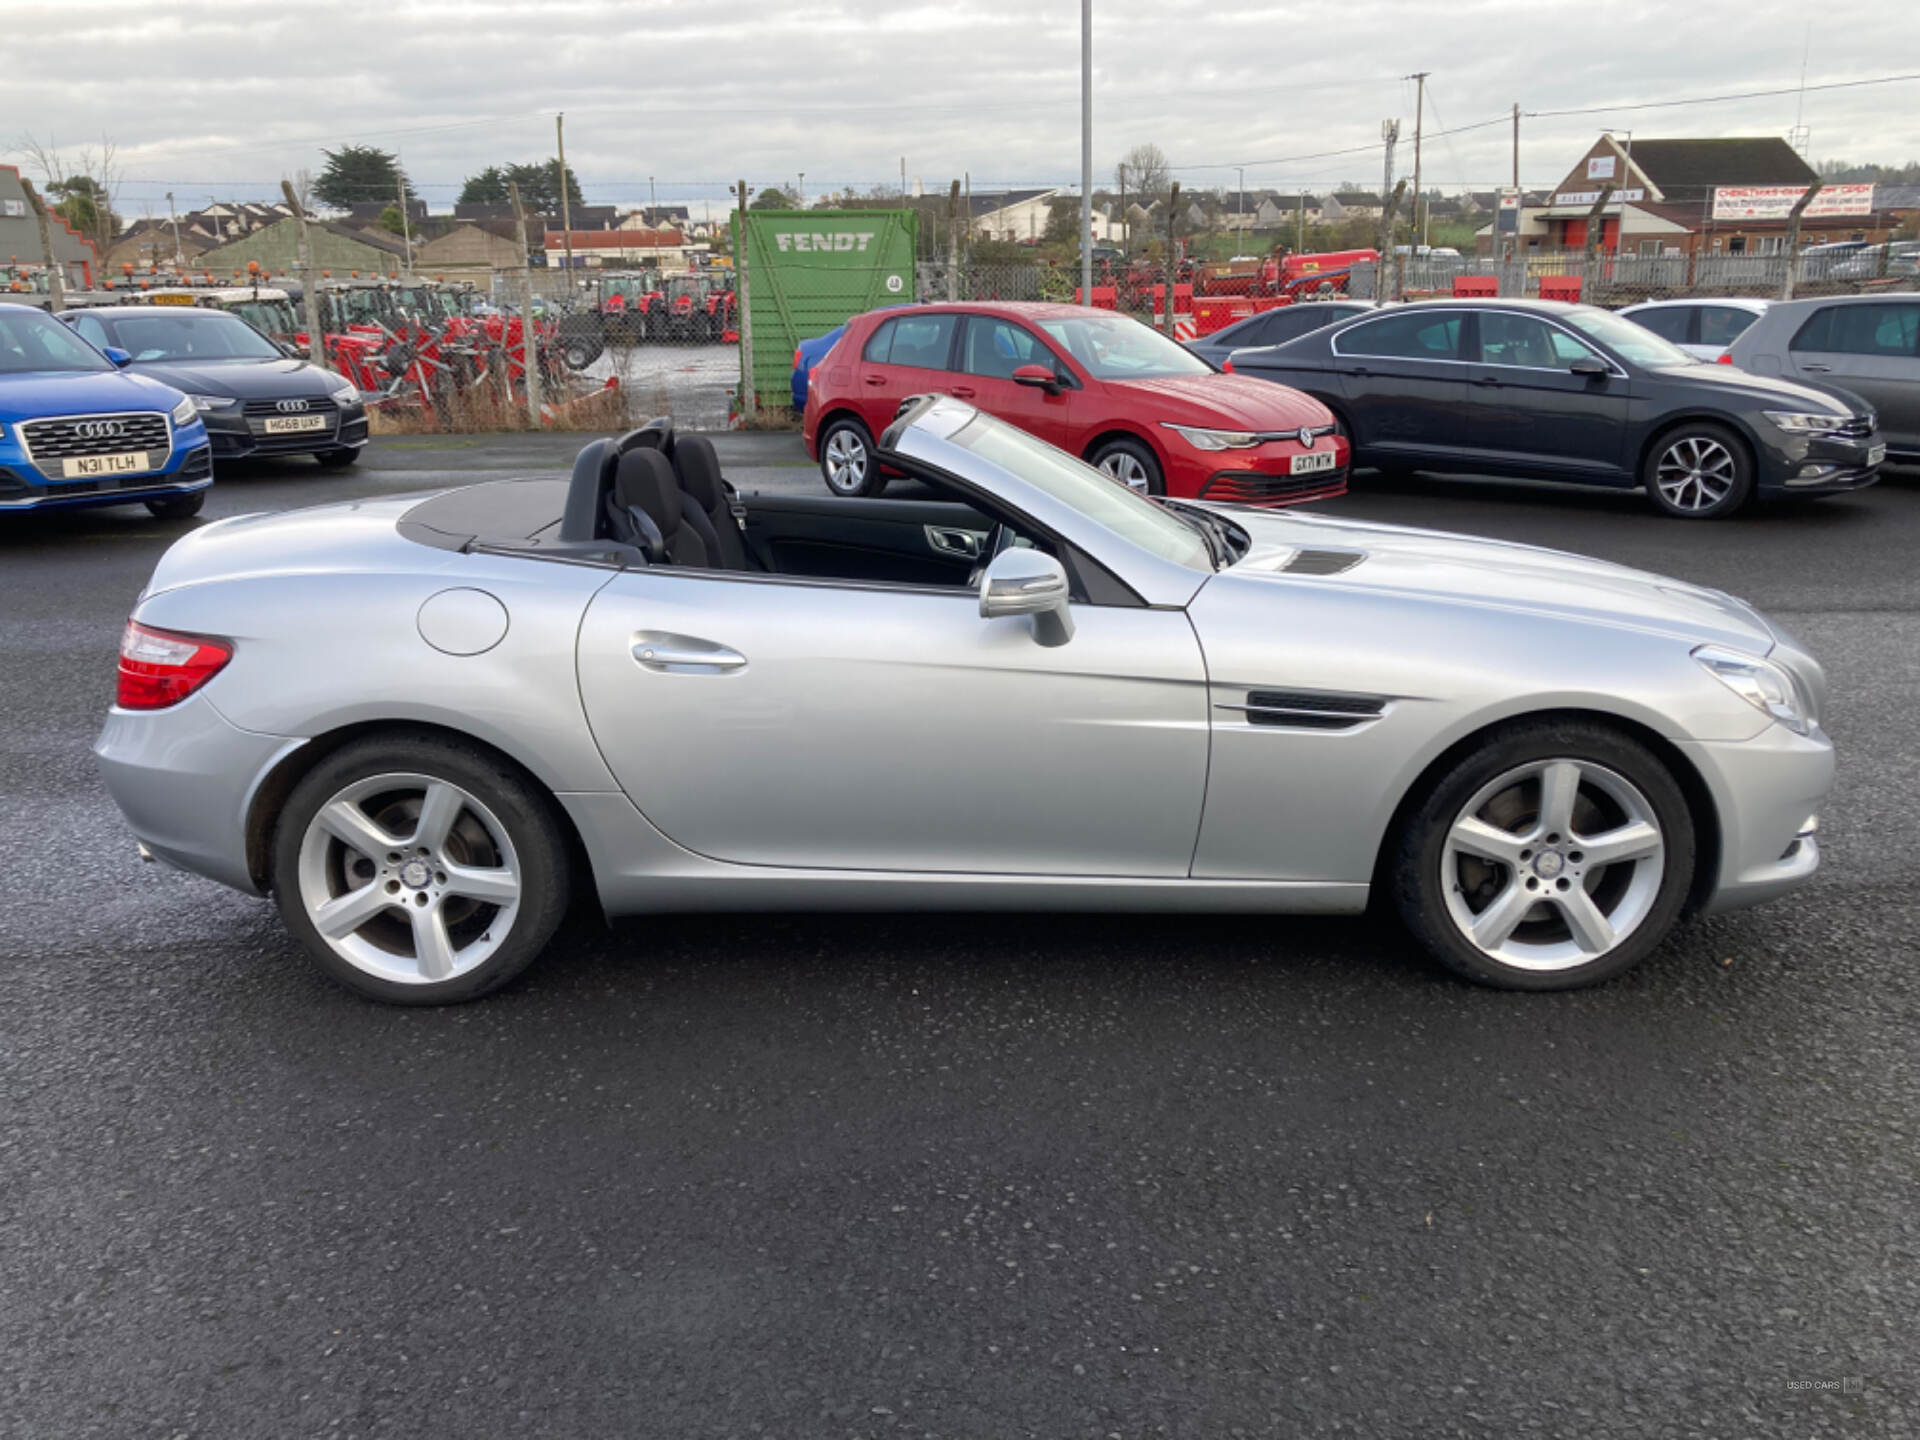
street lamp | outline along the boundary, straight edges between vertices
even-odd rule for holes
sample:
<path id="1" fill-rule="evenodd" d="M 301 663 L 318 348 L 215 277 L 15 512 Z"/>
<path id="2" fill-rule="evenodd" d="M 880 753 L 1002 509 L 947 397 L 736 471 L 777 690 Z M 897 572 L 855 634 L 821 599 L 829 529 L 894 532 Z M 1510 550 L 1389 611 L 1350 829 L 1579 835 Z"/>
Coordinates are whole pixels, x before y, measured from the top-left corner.
<path id="1" fill-rule="evenodd" d="M 1092 306 L 1092 206 L 1091 197 L 1092 149 L 1092 44 L 1091 33 L 1092 0 L 1081 0 L 1082 111 L 1081 198 L 1081 301 L 1083 305 Z"/>

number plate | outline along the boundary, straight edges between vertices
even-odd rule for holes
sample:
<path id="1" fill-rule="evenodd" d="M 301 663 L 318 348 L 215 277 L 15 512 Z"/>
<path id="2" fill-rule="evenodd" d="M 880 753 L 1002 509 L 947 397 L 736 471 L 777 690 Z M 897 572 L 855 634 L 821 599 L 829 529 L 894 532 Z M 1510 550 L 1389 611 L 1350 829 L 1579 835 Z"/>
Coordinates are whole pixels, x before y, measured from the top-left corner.
<path id="1" fill-rule="evenodd" d="M 323 431 L 329 427 L 329 418 L 322 415 L 271 417 L 264 420 L 264 434 L 287 434 Z"/>
<path id="2" fill-rule="evenodd" d="M 1299 475 L 1334 469 L 1337 464 L 1337 453 L 1333 448 L 1322 451 L 1311 451 L 1292 456 L 1290 463 L 1290 474 Z"/>
<path id="3" fill-rule="evenodd" d="M 1881 464 L 1884 460 L 1886 455 L 1886 447 L 1883 443 L 1872 447 L 1867 454 L 1866 463 L 1869 467 Z"/>
<path id="4" fill-rule="evenodd" d="M 106 455 L 68 458 L 63 461 L 63 474 L 67 479 L 99 478 L 139 473 L 150 468 L 146 451 Z"/>
<path id="5" fill-rule="evenodd" d="M 195 302 L 194 297 L 190 295 L 176 294 L 154 294 L 147 297 L 150 304 L 163 305 L 192 306 Z"/>

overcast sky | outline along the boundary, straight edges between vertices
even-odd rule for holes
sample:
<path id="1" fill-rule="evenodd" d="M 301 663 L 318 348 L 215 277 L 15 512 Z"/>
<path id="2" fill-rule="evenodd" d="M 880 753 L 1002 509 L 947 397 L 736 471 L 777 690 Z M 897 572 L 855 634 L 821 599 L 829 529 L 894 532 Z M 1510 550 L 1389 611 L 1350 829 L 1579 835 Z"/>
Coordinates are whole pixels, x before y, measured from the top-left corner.
<path id="1" fill-rule="evenodd" d="M 953 0 L 944 4 L 649 0 L 342 0 L 304 5 L 226 0 L 8 0 L 0 104 L 0 152 L 29 134 L 73 151 L 106 135 L 118 145 L 123 213 L 165 213 L 168 189 L 184 210 L 220 198 L 270 198 L 283 174 L 322 166 L 320 147 L 350 140 L 394 150 L 433 209 L 451 205 L 463 177 L 491 163 L 551 158 L 554 111 L 566 111 L 567 156 L 591 202 L 644 203 L 651 176 L 660 201 L 722 204 L 731 179 L 792 185 L 803 171 L 809 197 L 846 185 L 897 184 L 901 166 L 931 192 L 969 171 L 974 189 L 1076 182 L 1079 170 L 1079 6 L 1072 0 Z M 1347 0 L 1281 5 L 1244 0 L 1095 0 L 1095 180 L 1109 185 L 1117 157 L 1140 141 L 1160 144 L 1185 186 L 1231 184 L 1241 163 L 1249 186 L 1319 187 L 1350 178 L 1378 184 L 1380 120 L 1403 119 L 1399 169 L 1411 171 L 1415 70 L 1429 69 L 1425 176 L 1443 187 L 1491 188 L 1510 177 L 1510 105 L 1537 112 L 1797 87 L 1812 13 L 1803 0 L 1571 3 L 1543 0 Z M 1600 128 L 1663 137 L 1787 133 L 1796 121 L 1795 94 L 1739 102 L 1522 119 L 1521 176 L 1528 185 L 1558 181 Z M 1920 80 L 1805 94 L 1811 158 L 1900 163 L 1920 157 Z M 1816 15 L 1805 60 L 1809 86 L 1920 71 L 1920 5 L 1910 0 L 1851 0 L 1838 24 Z"/>

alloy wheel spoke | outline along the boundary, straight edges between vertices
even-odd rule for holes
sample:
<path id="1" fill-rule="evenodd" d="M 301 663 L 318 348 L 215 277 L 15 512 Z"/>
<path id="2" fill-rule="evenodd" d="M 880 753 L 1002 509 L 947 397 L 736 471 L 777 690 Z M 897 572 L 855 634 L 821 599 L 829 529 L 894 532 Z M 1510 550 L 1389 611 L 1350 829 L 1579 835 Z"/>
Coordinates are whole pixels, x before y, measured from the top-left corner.
<path id="1" fill-rule="evenodd" d="M 438 903 L 413 909 L 411 915 L 416 958 L 421 975 L 429 979 L 443 979 L 452 975 L 455 967 L 454 949 L 446 928 L 442 907 Z"/>
<path id="2" fill-rule="evenodd" d="M 332 939 L 342 938 L 354 932 L 374 916 L 395 903 L 377 881 L 341 895 L 320 906 L 312 916 L 315 927 L 322 935 Z"/>
<path id="3" fill-rule="evenodd" d="M 1547 898 L 1561 911 L 1575 942 L 1585 954 L 1600 955 L 1612 948 L 1615 942 L 1614 929 L 1587 890 L 1576 884 L 1565 891 L 1550 891 Z"/>
<path id="4" fill-rule="evenodd" d="M 1548 765 L 1542 773 L 1540 783 L 1541 787 L 1539 827 L 1543 833 L 1566 835 L 1571 833 L 1573 812 L 1581 776 L 1579 765 L 1569 761 L 1557 761 Z"/>
<path id="5" fill-rule="evenodd" d="M 1645 822 L 1635 821 L 1612 830 L 1588 837 L 1580 837 L 1577 841 L 1589 869 L 1645 858 L 1658 854 L 1662 848 L 1661 834 L 1657 828 Z"/>
<path id="6" fill-rule="evenodd" d="M 1498 949 L 1512 934 L 1534 903 L 1536 896 L 1525 890 L 1516 880 L 1510 882 L 1476 918 L 1472 927 L 1471 938 L 1479 948 L 1490 951 Z"/>
<path id="7" fill-rule="evenodd" d="M 1449 836 L 1450 843 L 1457 849 L 1481 858 L 1516 867 L 1520 864 L 1519 853 L 1525 844 L 1521 837 L 1500 829 L 1470 814 L 1462 818 L 1453 827 Z"/>
<path id="8" fill-rule="evenodd" d="M 336 800 L 321 810 L 315 820 L 325 831 L 368 858 L 376 858 L 395 848 L 401 841 L 375 824 L 357 805 L 345 800 Z"/>
<path id="9" fill-rule="evenodd" d="M 443 887 L 445 893 L 497 905 L 511 904 L 519 899 L 520 887 L 517 875 L 510 869 L 502 867 L 483 868 L 460 866 L 449 863 L 441 867 L 447 878 Z"/>
<path id="10" fill-rule="evenodd" d="M 438 852 L 445 844 L 453 825 L 464 806 L 464 798 L 459 790 L 444 782 L 434 782 L 427 787 L 411 843 Z"/>

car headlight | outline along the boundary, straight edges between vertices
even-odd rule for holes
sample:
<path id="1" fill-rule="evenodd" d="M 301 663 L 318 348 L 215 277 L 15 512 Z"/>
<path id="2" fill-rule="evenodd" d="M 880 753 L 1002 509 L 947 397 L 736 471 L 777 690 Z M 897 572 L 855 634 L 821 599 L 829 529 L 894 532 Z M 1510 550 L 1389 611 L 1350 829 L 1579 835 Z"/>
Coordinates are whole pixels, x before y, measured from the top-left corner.
<path id="1" fill-rule="evenodd" d="M 1169 422 L 1162 422 L 1164 427 L 1174 431 L 1196 448 L 1205 451 L 1218 451 L 1227 449 L 1250 448 L 1261 443 L 1261 437 L 1253 433 L 1199 428 L 1180 425 Z"/>
<path id="2" fill-rule="evenodd" d="M 361 395 L 359 389 L 351 383 L 347 383 L 331 392 L 331 398 L 337 404 L 342 406 L 361 403 Z"/>
<path id="3" fill-rule="evenodd" d="M 1764 659 L 1708 644 L 1693 651 L 1694 658 L 1712 675 L 1748 702 L 1798 735 L 1808 735 L 1817 723 L 1810 696 L 1790 670 Z"/>
<path id="4" fill-rule="evenodd" d="M 175 427 L 183 427 L 194 422 L 199 414 L 195 398 L 191 396 L 185 396 L 171 412 L 171 418 Z"/>
<path id="5" fill-rule="evenodd" d="M 231 397 L 200 394 L 193 394 L 188 397 L 197 411 L 202 413 L 238 407 L 239 401 Z"/>
<path id="6" fill-rule="evenodd" d="M 1763 411 L 1765 418 L 1780 430 L 1789 434 L 1817 436 L 1832 433 L 1841 429 L 1848 423 L 1848 417 L 1813 413 L 1776 411 Z"/>

